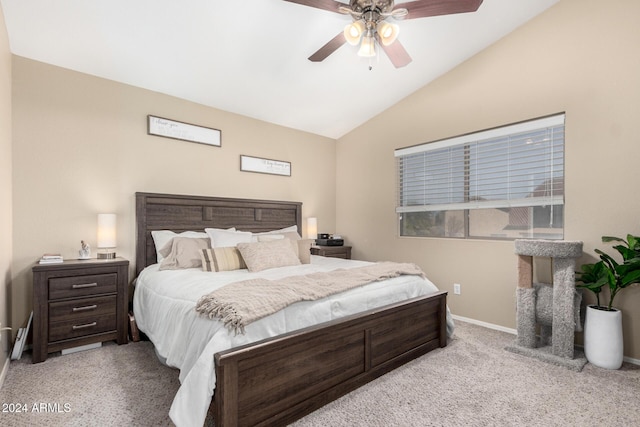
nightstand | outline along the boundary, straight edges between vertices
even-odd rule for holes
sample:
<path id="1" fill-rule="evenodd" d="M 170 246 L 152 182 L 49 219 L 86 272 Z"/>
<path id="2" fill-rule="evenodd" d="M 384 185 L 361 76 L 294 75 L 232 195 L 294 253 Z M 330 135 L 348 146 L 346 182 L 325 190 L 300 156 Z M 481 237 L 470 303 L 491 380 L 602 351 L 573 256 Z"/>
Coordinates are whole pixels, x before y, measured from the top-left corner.
<path id="1" fill-rule="evenodd" d="M 318 255 L 328 257 L 342 258 L 347 259 L 351 259 L 351 246 L 321 246 L 315 245 L 311 247 L 311 255 Z"/>
<path id="2" fill-rule="evenodd" d="M 125 344 L 129 341 L 127 336 L 128 272 L 129 261 L 122 258 L 111 259 L 70 260 L 55 264 L 38 264 L 33 267 L 33 364 L 46 360 L 48 353 L 79 346 L 116 339 L 118 344 Z"/>

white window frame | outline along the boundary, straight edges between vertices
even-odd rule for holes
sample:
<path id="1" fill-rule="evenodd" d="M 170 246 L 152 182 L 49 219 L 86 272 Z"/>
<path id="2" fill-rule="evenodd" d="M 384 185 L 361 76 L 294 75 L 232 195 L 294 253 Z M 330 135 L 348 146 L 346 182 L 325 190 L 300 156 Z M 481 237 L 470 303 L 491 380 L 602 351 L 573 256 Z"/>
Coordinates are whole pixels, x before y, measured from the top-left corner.
<path id="1" fill-rule="evenodd" d="M 436 141 L 398 149 L 394 153 L 397 160 L 397 189 L 398 193 L 396 211 L 400 220 L 402 213 L 464 210 L 466 218 L 470 209 L 491 209 L 564 205 L 564 134 L 565 112 L 548 116 Z M 492 182 L 503 195 L 499 197 L 480 197 L 489 190 L 478 186 L 478 182 L 492 180 L 486 177 L 498 174 L 492 170 L 492 163 L 515 173 L 506 180 L 501 178 L 499 182 Z M 513 159 L 505 160 L 506 151 L 497 149 L 479 162 L 485 161 L 478 166 L 479 150 L 490 151 L 491 144 L 499 148 L 514 149 Z M 549 184 L 550 190 L 532 192 L 533 173 L 539 180 L 543 173 L 544 182 Z M 524 139 L 527 134 L 552 135 L 550 141 L 546 138 L 533 142 Z M 465 166 L 460 166 L 460 150 L 465 150 Z M 468 219 L 465 223 L 464 238 L 470 237 Z M 550 152 L 549 165 L 540 166 L 542 161 L 547 162 L 546 157 Z M 541 146 L 543 141 L 549 148 L 542 154 Z M 475 172 L 473 168 L 486 171 L 483 178 L 482 172 Z M 563 237 L 564 224 L 559 231 Z M 446 161 L 447 152 L 452 153 Z M 529 192 L 524 192 L 525 185 Z M 450 166 L 446 171 L 448 161 Z"/>

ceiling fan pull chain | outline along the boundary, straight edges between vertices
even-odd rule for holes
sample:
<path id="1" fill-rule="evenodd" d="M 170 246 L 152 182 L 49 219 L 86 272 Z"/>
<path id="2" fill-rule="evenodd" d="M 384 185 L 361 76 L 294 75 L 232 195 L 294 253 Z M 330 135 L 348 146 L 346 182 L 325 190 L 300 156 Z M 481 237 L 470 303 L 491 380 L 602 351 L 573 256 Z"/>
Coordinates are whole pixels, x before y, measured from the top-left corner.
<path id="1" fill-rule="evenodd" d="M 371 71 L 373 70 L 373 66 L 372 62 L 375 58 L 377 64 L 375 65 L 379 65 L 379 59 L 380 55 L 379 55 L 375 54 L 377 55 L 371 56 L 369 58 L 369 63 L 368 70 Z"/>

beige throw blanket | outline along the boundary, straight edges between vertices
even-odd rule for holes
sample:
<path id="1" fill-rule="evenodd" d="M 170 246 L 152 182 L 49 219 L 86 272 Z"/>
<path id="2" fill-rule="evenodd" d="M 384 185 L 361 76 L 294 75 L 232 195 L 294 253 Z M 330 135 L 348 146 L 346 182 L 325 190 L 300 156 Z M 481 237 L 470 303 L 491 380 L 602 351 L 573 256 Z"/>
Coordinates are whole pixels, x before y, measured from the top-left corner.
<path id="1" fill-rule="evenodd" d="M 315 300 L 370 283 L 404 275 L 426 276 L 416 264 L 406 263 L 380 262 L 375 264 L 349 269 L 340 269 L 329 272 L 319 272 L 301 276 L 286 277 L 279 280 L 251 279 L 227 285 L 200 298 L 196 305 L 196 311 L 211 318 L 219 318 L 228 329 L 243 334 L 245 326 L 252 322 L 269 315 L 298 301 Z"/>

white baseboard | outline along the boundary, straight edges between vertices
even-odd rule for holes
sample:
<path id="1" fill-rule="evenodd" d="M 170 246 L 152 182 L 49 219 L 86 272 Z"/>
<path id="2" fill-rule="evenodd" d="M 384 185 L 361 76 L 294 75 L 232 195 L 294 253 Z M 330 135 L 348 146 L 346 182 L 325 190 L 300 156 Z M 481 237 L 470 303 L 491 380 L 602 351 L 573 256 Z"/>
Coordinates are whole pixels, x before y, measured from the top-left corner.
<path id="1" fill-rule="evenodd" d="M 452 318 L 455 320 L 459 320 L 465 322 L 488 328 L 512 334 L 517 335 L 517 329 L 507 328 L 502 326 L 489 323 L 457 315 L 452 314 Z M 640 366 L 640 359 L 637 359 L 625 356 L 623 359 L 626 362 Z M 578 347 L 582 348 L 582 346 L 578 346 Z"/>
<path id="2" fill-rule="evenodd" d="M 452 314 L 452 318 L 455 320 L 458 320 L 469 323 L 485 327 L 489 329 L 492 329 L 508 333 L 515 335 L 517 335 L 516 329 L 508 328 L 502 326 L 465 317 L 457 315 Z"/>
<path id="3" fill-rule="evenodd" d="M 10 358 L 8 354 L 7 353 L 5 362 L 0 373 L 0 390 L 2 389 L 9 367 L 10 362 Z"/>

